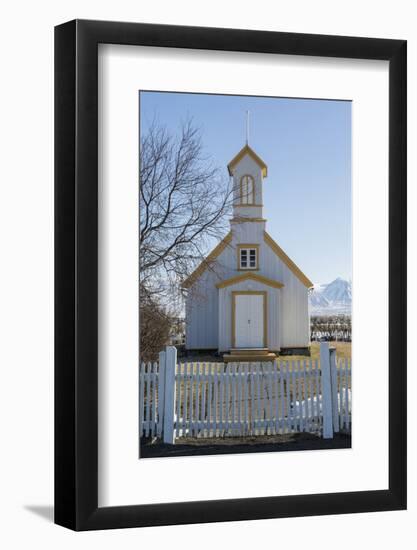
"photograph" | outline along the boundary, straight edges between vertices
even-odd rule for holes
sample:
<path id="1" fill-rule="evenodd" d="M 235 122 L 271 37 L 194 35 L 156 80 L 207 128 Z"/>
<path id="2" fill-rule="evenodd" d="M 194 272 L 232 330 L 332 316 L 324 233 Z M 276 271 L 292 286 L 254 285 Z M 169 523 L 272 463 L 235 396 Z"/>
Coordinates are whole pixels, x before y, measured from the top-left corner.
<path id="1" fill-rule="evenodd" d="M 343 100 L 244 96 L 150 91 L 139 91 L 140 134 L 139 139 L 139 423 L 140 458 L 236 453 L 350 448 L 352 428 L 351 357 L 352 335 L 351 148 L 351 102 Z"/>

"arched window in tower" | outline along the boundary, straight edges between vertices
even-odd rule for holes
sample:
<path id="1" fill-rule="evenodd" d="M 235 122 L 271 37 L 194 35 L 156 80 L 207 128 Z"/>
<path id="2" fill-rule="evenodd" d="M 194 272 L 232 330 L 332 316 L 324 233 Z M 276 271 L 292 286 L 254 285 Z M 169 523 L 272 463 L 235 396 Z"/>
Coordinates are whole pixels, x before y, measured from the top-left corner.
<path id="1" fill-rule="evenodd" d="M 245 204 L 250 205 L 254 204 L 254 178 L 249 175 L 244 175 L 241 179 L 241 204 Z"/>

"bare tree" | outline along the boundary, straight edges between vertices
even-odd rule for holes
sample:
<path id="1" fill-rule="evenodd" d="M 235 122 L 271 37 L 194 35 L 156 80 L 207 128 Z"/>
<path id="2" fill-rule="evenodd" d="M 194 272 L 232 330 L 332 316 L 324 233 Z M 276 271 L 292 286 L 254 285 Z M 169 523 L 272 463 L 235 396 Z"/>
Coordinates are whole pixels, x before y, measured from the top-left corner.
<path id="1" fill-rule="evenodd" d="M 169 292 L 191 273 L 197 263 L 202 260 L 214 237 L 218 240 L 226 231 L 227 215 L 230 211 L 231 193 L 227 180 L 203 153 L 201 131 L 188 119 L 182 126 L 178 136 L 169 133 L 167 129 L 154 121 L 141 140 L 140 157 L 140 263 L 141 287 L 154 296 Z"/>
<path id="2" fill-rule="evenodd" d="M 159 351 L 168 343 L 172 323 L 172 319 L 158 303 L 142 289 L 140 311 L 140 357 L 141 361 L 152 361 L 157 360 Z"/>

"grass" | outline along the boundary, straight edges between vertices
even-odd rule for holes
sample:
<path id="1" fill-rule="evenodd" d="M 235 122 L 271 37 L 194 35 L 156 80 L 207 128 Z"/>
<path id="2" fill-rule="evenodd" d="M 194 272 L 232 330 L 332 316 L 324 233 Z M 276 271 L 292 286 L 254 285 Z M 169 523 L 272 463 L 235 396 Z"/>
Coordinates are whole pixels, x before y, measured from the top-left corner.
<path id="1" fill-rule="evenodd" d="M 351 359 L 351 342 L 329 342 L 330 347 L 336 348 L 336 354 L 337 358 L 346 358 Z M 311 359 L 320 359 L 320 342 L 313 342 L 310 347 L 311 355 Z M 302 360 L 307 358 L 304 356 L 289 356 L 281 358 L 285 360 L 287 358 L 290 360 L 294 359 L 298 359 Z"/>
<path id="2" fill-rule="evenodd" d="M 183 363 L 222 363 L 221 357 L 216 358 L 216 357 L 209 355 L 200 355 L 202 356 L 186 357 L 179 357 L 178 362 Z M 336 354 L 337 358 L 344 359 L 344 358 L 351 359 L 351 342 L 329 342 L 330 347 L 336 347 Z M 310 347 L 311 355 L 311 359 L 320 359 L 320 342 L 313 342 Z M 284 361 L 305 360 L 309 359 L 309 357 L 298 355 L 290 355 L 286 356 L 281 356 L 277 359 Z"/>

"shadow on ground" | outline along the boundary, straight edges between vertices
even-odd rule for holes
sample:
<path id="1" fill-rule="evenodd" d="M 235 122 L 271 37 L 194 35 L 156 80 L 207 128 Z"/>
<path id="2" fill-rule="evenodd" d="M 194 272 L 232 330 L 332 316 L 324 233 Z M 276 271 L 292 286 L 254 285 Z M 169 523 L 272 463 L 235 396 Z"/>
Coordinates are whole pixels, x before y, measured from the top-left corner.
<path id="1" fill-rule="evenodd" d="M 343 449 L 351 447 L 351 434 L 338 434 L 332 439 L 324 439 L 313 434 L 287 434 L 283 435 L 217 439 L 187 438 L 173 445 L 165 444 L 158 441 L 141 439 L 141 458 L 172 457 L 220 454 L 234 454 L 264 452 L 276 452 L 333 449 Z"/>
<path id="2" fill-rule="evenodd" d="M 28 511 L 48 521 L 49 522 L 53 522 L 54 520 L 54 507 L 50 505 L 25 505 L 24 508 Z"/>

